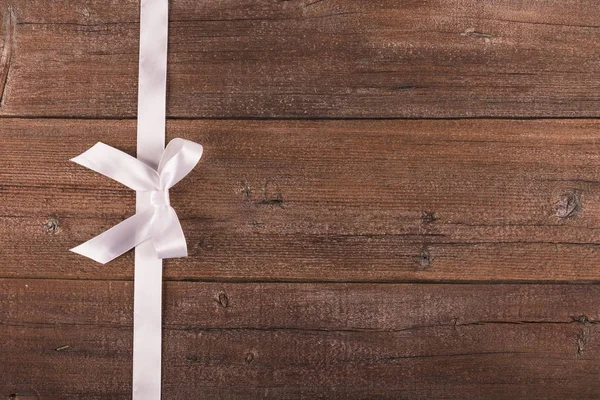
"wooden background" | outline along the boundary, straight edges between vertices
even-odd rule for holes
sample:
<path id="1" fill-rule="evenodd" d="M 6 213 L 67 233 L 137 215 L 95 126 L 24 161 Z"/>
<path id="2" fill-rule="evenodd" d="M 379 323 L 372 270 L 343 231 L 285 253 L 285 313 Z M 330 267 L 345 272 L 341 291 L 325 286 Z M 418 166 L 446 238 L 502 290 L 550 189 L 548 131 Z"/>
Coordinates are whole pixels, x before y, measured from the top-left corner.
<path id="1" fill-rule="evenodd" d="M 187 237 L 191 257 L 165 262 L 163 399 L 599 399 L 600 395 L 600 43 L 600 6 L 596 0 L 171 0 L 167 137 L 183 137 L 203 143 L 206 153 L 199 167 L 171 191 Z M 140 6 L 136 0 L 0 0 L 0 399 L 128 399 L 131 391 L 133 253 L 103 266 L 66 251 L 134 213 L 134 193 L 114 182 L 67 161 L 100 140 L 134 155 Z"/>

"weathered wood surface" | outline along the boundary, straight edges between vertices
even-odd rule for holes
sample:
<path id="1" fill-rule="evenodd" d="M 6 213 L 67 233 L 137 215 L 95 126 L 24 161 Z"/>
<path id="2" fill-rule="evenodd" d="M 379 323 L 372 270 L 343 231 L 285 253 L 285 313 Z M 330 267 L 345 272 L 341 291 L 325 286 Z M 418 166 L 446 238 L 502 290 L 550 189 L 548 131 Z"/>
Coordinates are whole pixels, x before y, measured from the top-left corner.
<path id="1" fill-rule="evenodd" d="M 600 286 L 556 282 L 600 282 L 600 152 L 598 136 L 600 117 L 600 8 L 595 0 L 541 1 L 251 0 L 170 1 L 169 117 L 168 135 L 200 141 L 207 149 L 199 168 L 172 190 L 172 198 L 186 232 L 191 257 L 165 262 L 163 399 L 225 399 L 600 399 L 600 330 Z M 100 140 L 134 154 L 139 21 L 139 0 L 105 1 L 0 0 L 0 398 L 21 399 L 130 399 L 131 375 L 133 253 L 103 266 L 66 251 L 134 213 L 134 193 L 108 179 L 66 161 Z M 506 117 L 520 120 L 474 119 L 470 117 Z"/>
<path id="2" fill-rule="evenodd" d="M 167 261 L 166 279 L 337 281 L 596 281 L 600 279 L 600 212 L 599 121 L 570 120 L 518 121 L 486 120 L 456 121 L 238 121 L 178 121 L 168 124 L 169 136 L 190 138 L 206 145 L 205 156 L 196 170 L 172 190 L 172 200 L 182 220 L 190 248 L 190 258 Z M 134 213 L 134 192 L 100 175 L 67 161 L 100 140 L 133 154 L 135 147 L 135 121 L 6 120 L 0 125 L 2 167 L 0 174 L 1 211 L 4 261 L 0 273 L 5 277 L 58 277 L 102 279 L 131 279 L 133 270 L 133 253 L 103 266 L 66 250 L 96 235 Z"/>
<path id="3" fill-rule="evenodd" d="M 386 0 L 293 1 L 249 0 L 204 1 L 178 0 L 171 2 L 168 115 L 172 117 L 327 118 L 523 116 L 584 117 L 600 116 L 600 10 L 596 0 L 544 1 L 536 0 L 482 2 L 475 0 L 408 1 Z M 136 109 L 138 32 L 138 0 L 124 0 L 108 7 L 106 1 L 0 0 L 0 13 L 4 14 L 3 56 L 0 69 L 1 116 L 134 117 Z"/>
<path id="4" fill-rule="evenodd" d="M 358 284 L 239 284 L 184 282 L 172 282 L 165 284 L 164 335 L 164 399 L 228 399 L 373 398 L 410 399 L 597 399 L 600 395 L 597 377 L 600 373 L 599 330 L 596 323 L 600 315 L 600 287 L 567 285 L 422 285 Z M 132 282 L 19 280 L 0 280 L 0 330 L 2 334 L 0 381 L 1 395 L 37 393 L 41 399 L 126 399 L 130 392 Z"/>

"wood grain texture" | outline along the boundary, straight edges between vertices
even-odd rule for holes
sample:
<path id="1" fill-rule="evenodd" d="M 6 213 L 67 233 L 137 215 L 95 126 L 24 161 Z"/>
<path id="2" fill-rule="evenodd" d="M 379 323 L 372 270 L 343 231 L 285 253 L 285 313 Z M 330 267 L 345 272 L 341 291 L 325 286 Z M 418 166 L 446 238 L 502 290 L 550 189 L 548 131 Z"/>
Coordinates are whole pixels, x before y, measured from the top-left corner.
<path id="1" fill-rule="evenodd" d="M 600 108 L 600 26 L 600 10 L 595 0 L 544 1 L 536 0 L 482 2 L 477 0 L 401 1 L 330 0 L 326 1 L 218 0 L 204 1 L 176 0 L 171 3 L 168 116 L 190 118 L 291 118 L 518 117 L 598 117 Z M 5 39 L 13 50 L 4 98 L 0 111 L 1 116 L 40 116 L 134 118 L 137 88 L 138 0 L 119 1 L 119 7 L 107 7 L 105 1 L 0 0 L 0 12 L 14 15 L 16 33 Z"/>
<path id="2" fill-rule="evenodd" d="M 600 365 L 598 317 L 600 293 L 599 286 L 510 285 L 269 284 L 242 284 L 172 282 L 165 284 L 163 399 L 202 399 L 206 398 L 249 399 L 353 398 L 436 399 L 514 399 L 592 399 L 600 397 L 597 381 Z M 6 362 L 0 364 L 0 395 L 35 392 L 43 399 L 125 399 L 130 395 L 132 282 L 18 280 L 0 280 L 0 325 L 3 343 L 0 354 Z"/>
<path id="3" fill-rule="evenodd" d="M 171 0 L 168 117 L 168 137 L 186 137 L 206 145 L 201 166 L 171 191 L 188 240 L 190 258 L 165 262 L 163 393 L 165 400 L 228 399 L 599 399 L 600 285 L 580 283 L 600 282 L 600 183 L 599 176 L 600 80 L 600 10 L 596 0 L 543 1 L 411 0 Z M 16 400 L 130 399 L 134 256 L 132 252 L 104 266 L 66 251 L 134 213 L 134 193 L 107 179 L 67 161 L 99 140 L 134 154 L 140 0 L 0 0 L 0 397 Z"/>
<path id="4" fill-rule="evenodd" d="M 198 168 L 172 190 L 173 203 L 182 220 L 190 251 L 190 258 L 167 261 L 166 279 L 345 281 L 598 281 L 600 252 L 600 197 L 598 151 L 598 121 L 568 120 L 511 121 L 491 120 L 451 121 L 173 121 L 168 126 L 169 136 L 189 138 L 205 145 L 205 155 Z M 0 181 L 3 251 L 6 256 L 1 273 L 4 277 L 51 277 L 105 279 L 132 279 L 132 253 L 103 266 L 66 251 L 134 213 L 134 193 L 111 180 L 67 161 L 100 140 L 133 154 L 135 146 L 135 121 L 8 120 L 0 126 L 2 139 Z"/>

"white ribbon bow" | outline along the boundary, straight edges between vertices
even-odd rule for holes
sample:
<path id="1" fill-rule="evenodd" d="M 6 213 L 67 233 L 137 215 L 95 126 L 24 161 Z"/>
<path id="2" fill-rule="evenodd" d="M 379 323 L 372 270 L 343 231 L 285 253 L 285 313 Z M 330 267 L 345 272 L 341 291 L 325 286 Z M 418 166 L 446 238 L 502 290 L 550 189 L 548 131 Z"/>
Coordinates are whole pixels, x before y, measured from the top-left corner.
<path id="1" fill-rule="evenodd" d="M 82 154 L 70 160 L 76 163 L 109 177 L 136 191 L 151 192 L 151 207 L 136 214 L 101 234 L 70 250 L 104 264 L 123 254 L 146 240 L 152 240 L 158 258 L 162 259 L 187 256 L 187 244 L 179 220 L 174 209 L 170 206 L 169 189 L 191 172 L 202 156 L 203 147 L 196 143 L 179 138 L 171 141 L 164 150 L 157 171 L 137 159 L 119 150 L 100 142 Z"/>

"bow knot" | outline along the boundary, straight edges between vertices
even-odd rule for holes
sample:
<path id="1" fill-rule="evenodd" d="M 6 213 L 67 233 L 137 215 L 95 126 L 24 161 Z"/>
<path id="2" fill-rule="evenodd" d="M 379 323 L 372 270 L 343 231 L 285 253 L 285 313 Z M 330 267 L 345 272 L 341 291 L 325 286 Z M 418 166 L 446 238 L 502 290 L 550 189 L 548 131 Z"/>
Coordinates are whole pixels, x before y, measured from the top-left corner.
<path id="1" fill-rule="evenodd" d="M 167 190 L 156 190 L 150 192 L 150 201 L 153 206 L 170 206 L 170 200 L 169 191 Z"/>
<path id="2" fill-rule="evenodd" d="M 104 264 L 121 255 L 146 240 L 152 240 L 157 256 L 161 259 L 187 256 L 187 246 L 182 229 L 174 209 L 170 206 L 169 189 L 191 172 L 200 160 L 203 150 L 202 145 L 183 139 L 174 139 L 165 148 L 159 165 L 156 170 L 139 160 L 121 151 L 102 143 L 98 143 L 87 151 L 71 160 L 76 163 L 109 177 L 136 191 L 150 193 L 150 206 L 94 238 L 72 249 L 72 251 Z"/>

